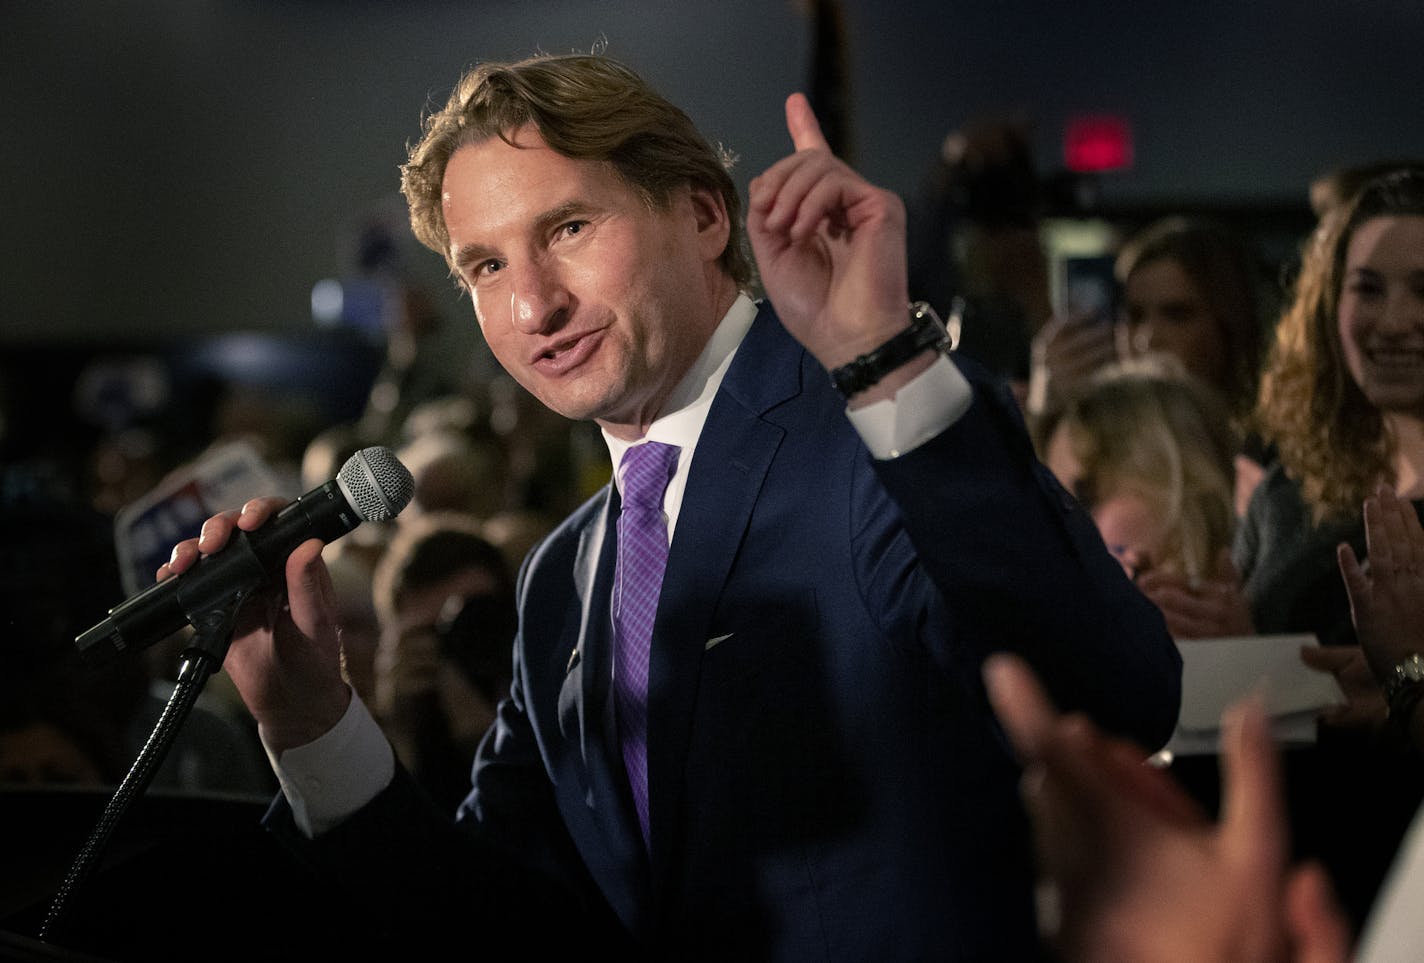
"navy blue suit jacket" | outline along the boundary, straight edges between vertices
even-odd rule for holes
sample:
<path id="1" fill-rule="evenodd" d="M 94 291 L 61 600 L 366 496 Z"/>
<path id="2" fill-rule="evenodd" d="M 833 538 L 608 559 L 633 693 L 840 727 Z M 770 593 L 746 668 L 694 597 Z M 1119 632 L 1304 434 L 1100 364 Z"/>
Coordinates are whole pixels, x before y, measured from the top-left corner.
<path id="1" fill-rule="evenodd" d="M 1017 767 L 987 705 L 978 670 L 986 653 L 1007 649 L 1028 657 L 1059 704 L 1154 749 L 1169 737 L 1178 711 L 1180 660 L 1157 612 L 1126 579 L 1085 514 L 1035 459 L 1011 397 L 966 364 L 975 400 L 957 424 L 907 455 L 886 462 L 871 459 L 824 372 L 763 305 L 711 408 L 693 459 L 660 599 L 652 650 L 649 721 L 650 852 L 643 848 L 619 754 L 612 705 L 609 597 L 619 502 L 611 485 L 578 510 L 532 553 L 521 572 L 514 690 L 475 761 L 473 791 L 458 814 L 469 838 L 559 882 L 527 898 L 582 914 L 611 912 L 637 945 L 659 958 L 846 960 L 1021 958 L 1035 953 L 1029 834 L 1016 794 Z M 320 845 L 331 859 L 350 860 L 359 837 L 409 833 L 411 784 L 403 775 L 374 804 Z M 469 878 L 444 842 L 428 873 Z M 440 836 L 401 841 L 401 855 Z"/>

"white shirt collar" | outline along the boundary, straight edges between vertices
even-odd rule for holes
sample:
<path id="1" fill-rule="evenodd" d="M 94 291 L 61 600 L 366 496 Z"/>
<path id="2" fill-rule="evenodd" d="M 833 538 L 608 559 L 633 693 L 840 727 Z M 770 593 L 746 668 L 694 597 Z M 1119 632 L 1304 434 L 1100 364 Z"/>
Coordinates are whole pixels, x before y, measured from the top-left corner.
<path id="1" fill-rule="evenodd" d="M 757 305 L 745 293 L 739 294 L 690 369 L 671 394 L 663 412 L 650 425 L 642 441 L 655 441 L 678 446 L 681 450 L 675 475 L 669 486 L 664 502 L 670 537 L 674 527 L 692 456 L 712 403 L 735 354 L 757 314 Z M 621 495 L 622 485 L 619 468 L 624 452 L 635 443 L 615 438 L 605 431 L 603 435 L 614 469 L 614 481 Z"/>

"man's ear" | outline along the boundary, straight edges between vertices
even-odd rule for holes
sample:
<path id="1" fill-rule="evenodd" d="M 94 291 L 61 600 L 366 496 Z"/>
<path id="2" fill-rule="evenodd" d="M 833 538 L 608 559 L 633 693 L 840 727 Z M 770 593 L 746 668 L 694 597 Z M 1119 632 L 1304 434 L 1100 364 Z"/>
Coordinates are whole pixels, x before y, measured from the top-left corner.
<path id="1" fill-rule="evenodd" d="M 731 228 L 724 198 L 719 192 L 693 184 L 689 190 L 690 203 L 696 223 L 700 247 L 704 260 L 711 261 L 719 259 L 725 251 L 730 238 Z"/>

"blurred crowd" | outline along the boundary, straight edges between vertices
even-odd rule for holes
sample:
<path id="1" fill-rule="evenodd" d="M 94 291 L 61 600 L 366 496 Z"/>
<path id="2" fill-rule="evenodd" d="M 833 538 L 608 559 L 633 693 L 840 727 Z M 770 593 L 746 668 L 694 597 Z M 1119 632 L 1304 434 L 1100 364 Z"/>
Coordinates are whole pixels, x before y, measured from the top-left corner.
<path id="1" fill-rule="evenodd" d="M 1284 745 L 1281 769 L 1292 854 L 1322 862 L 1352 926 L 1362 925 L 1424 795 L 1424 774 L 1408 735 L 1414 705 L 1389 707 L 1381 686 L 1395 669 L 1361 650 L 1347 587 L 1346 556 L 1365 560 L 1370 550 L 1363 507 L 1381 489 L 1420 513 L 1424 499 L 1424 165 L 1403 159 L 1340 167 L 1301 187 L 1315 224 L 1298 237 L 1292 258 L 1273 263 L 1252 231 L 1213 215 L 1186 210 L 1118 227 L 1102 253 L 1113 274 L 1108 304 L 1076 302 L 1063 284 L 1064 262 L 1041 242 L 1052 186 L 1035 180 L 1026 135 L 1012 123 L 974 124 L 948 139 L 932 192 L 930 244 L 919 251 L 921 283 L 951 298 L 960 351 L 993 368 L 1014 388 L 1041 460 L 1092 515 L 1110 552 L 1162 613 L 1179 646 L 1206 639 L 1303 635 L 1318 642 L 1299 654 L 1308 667 L 1335 675 L 1342 698 L 1321 714 L 1311 738 Z M 1173 781 L 1213 813 L 1222 798 L 1216 755 L 1170 759 Z M 1390 643 L 1412 652 L 1420 643 L 1412 637 Z"/>
<path id="2" fill-rule="evenodd" d="M 337 418 L 310 396 L 309 378 L 292 391 L 235 378 L 181 391 L 162 357 L 93 357 L 73 377 L 73 419 L 92 428 L 88 446 L 34 432 L 21 371 L 0 372 L 0 533 L 6 573 L 3 606 L 7 642 L 0 651 L 0 787 L 115 787 L 132 764 L 172 693 L 189 628 L 140 651 L 87 661 L 75 651 L 74 639 L 152 577 L 141 553 L 124 552 L 116 522 L 155 491 L 190 493 L 212 454 L 241 445 L 244 472 L 274 486 L 247 494 L 297 495 L 333 479 L 353 453 L 371 446 L 386 446 L 413 472 L 413 500 L 393 522 L 365 524 L 324 551 L 339 599 L 345 665 L 350 683 L 380 715 L 405 765 L 451 808 L 468 791 L 470 758 L 509 679 L 515 618 L 514 577 L 525 555 L 563 515 L 587 498 L 607 477 L 609 456 L 594 427 L 561 420 L 500 374 L 476 378 L 480 357 L 451 357 L 450 325 L 473 322 L 442 318 L 427 290 L 389 268 L 394 258 L 368 241 L 356 266 L 361 280 L 375 280 L 387 301 L 367 389 L 358 404 Z M 153 792 L 266 798 L 277 786 L 251 720 L 224 675 L 213 676 L 153 780 Z M 197 532 L 176 528 L 161 532 L 166 543 Z"/>

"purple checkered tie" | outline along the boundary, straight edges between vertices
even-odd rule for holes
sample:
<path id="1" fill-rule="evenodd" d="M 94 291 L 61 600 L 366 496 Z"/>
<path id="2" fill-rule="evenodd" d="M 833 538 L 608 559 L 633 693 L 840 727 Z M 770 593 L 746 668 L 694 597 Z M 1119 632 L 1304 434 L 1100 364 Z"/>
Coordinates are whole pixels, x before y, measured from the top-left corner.
<path id="1" fill-rule="evenodd" d="M 614 686 L 622 751 L 645 844 L 649 843 L 647 747 L 647 704 L 651 635 L 668 554 L 669 537 L 662 505 L 664 493 L 676 467 L 679 447 L 650 441 L 627 450 L 622 458 L 623 474 L 622 509 L 618 522 L 617 570 L 613 609 L 616 644 Z"/>

